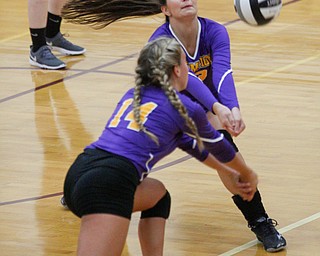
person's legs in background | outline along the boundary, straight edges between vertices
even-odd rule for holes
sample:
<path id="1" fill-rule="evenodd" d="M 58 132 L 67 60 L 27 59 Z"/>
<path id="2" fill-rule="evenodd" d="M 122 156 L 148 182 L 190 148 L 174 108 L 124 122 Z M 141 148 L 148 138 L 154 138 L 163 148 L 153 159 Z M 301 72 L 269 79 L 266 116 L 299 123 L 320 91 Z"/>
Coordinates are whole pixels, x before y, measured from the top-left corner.
<path id="1" fill-rule="evenodd" d="M 66 55 L 77 55 L 85 53 L 85 49 L 79 46 L 74 45 L 63 37 L 64 36 L 60 33 L 61 19 L 61 12 L 62 8 L 65 3 L 65 0 L 28 0 L 28 12 L 30 33 L 32 41 L 32 45 L 30 48 L 30 52 L 29 61 L 31 65 L 46 69 L 61 69 L 66 67 L 66 64 L 53 55 L 48 44 L 50 44 L 54 50 L 61 52 Z"/>
<path id="2" fill-rule="evenodd" d="M 47 23 L 46 28 L 46 40 L 48 45 L 52 46 L 53 50 L 55 50 L 65 55 L 79 55 L 84 54 L 86 50 L 82 47 L 73 44 L 69 41 L 61 34 L 60 30 L 62 18 L 61 17 L 61 12 L 63 7 L 67 0 L 49 0 L 48 13 Z"/>

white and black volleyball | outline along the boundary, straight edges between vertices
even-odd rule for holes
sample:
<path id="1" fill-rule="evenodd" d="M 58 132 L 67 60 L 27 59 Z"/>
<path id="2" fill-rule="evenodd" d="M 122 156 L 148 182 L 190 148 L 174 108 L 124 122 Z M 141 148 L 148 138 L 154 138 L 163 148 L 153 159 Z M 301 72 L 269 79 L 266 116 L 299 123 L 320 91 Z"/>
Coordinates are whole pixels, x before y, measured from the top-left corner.
<path id="1" fill-rule="evenodd" d="M 249 24 L 249 25 L 258 26 L 267 24 L 279 16 L 282 6 L 282 0 L 234 0 L 234 4 L 235 10 L 241 20 Z"/>

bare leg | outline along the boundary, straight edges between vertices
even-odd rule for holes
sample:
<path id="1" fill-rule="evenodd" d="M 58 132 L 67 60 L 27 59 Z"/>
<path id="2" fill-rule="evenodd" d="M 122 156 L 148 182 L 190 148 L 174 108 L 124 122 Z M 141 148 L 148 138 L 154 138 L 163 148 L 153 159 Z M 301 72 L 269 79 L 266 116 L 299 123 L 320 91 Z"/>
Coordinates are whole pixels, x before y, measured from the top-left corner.
<path id="1" fill-rule="evenodd" d="M 141 219 L 139 223 L 139 237 L 142 253 L 145 256 L 159 256 L 163 255 L 163 254 L 165 227 L 166 219 L 158 217 L 150 218 Z M 134 211 L 141 211 L 149 209 L 156 205 L 159 200 L 165 195 L 166 189 L 163 184 L 159 181 L 151 178 L 146 178 L 137 188 L 135 195 L 134 207 Z"/>
<path id="2" fill-rule="evenodd" d="M 162 256 L 163 254 L 164 243 L 165 227 L 166 219 L 158 217 L 159 218 L 153 217 L 155 218 L 149 218 L 141 219 L 139 223 L 139 239 L 142 252 L 142 256 Z"/>
<path id="3" fill-rule="evenodd" d="M 66 0 L 49 0 L 49 4 L 48 9 L 49 12 L 56 15 L 61 16 L 61 11 L 63 7 L 66 2 Z"/>
<path id="4" fill-rule="evenodd" d="M 158 180 L 151 178 L 145 178 L 137 187 L 135 194 L 134 205 L 133 212 L 146 210 L 151 208 L 156 205 L 159 200 L 166 194 L 166 189 L 164 185 Z"/>
<path id="5" fill-rule="evenodd" d="M 130 221 L 126 218 L 108 214 L 92 214 L 81 217 L 81 221 L 80 233 L 79 235 L 77 256 L 82 256 L 97 255 L 112 256 L 120 256 L 122 252 L 126 239 L 128 231 Z"/>
<path id="6" fill-rule="evenodd" d="M 46 27 L 47 19 L 48 4 L 48 0 L 29 0 L 28 3 L 28 7 L 29 27 L 32 28 L 37 29 L 41 28 L 45 28 Z"/>
<path id="7" fill-rule="evenodd" d="M 96 255 L 113 256 L 120 256 L 122 252 L 126 239 L 130 222 L 129 219 L 114 215 L 108 214 L 90 214 L 82 217 L 78 244 L 78 256 Z M 143 255 L 153 255 L 155 256 L 163 254 L 165 219 L 161 218 L 148 218 L 140 221 L 139 228 L 139 236 Z M 137 188 L 134 201 L 134 211 L 142 211 L 153 207 L 165 195 L 166 191 L 165 187 L 160 181 L 150 178 L 146 178 Z"/>

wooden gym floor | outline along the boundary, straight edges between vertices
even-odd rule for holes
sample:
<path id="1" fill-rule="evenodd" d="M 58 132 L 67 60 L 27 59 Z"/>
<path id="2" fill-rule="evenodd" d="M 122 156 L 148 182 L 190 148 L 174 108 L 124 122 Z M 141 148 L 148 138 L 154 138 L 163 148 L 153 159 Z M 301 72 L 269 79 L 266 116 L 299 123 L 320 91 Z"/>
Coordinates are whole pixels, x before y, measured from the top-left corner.
<path id="1" fill-rule="evenodd" d="M 62 24 L 62 32 L 70 34 L 71 41 L 87 48 L 87 55 L 79 57 L 59 57 L 67 63 L 68 69 L 61 71 L 46 71 L 30 66 L 28 60 L 30 40 L 27 15 L 27 1 L 14 0 L 0 2 L 0 195 L 0 255 L 75 255 L 79 225 L 79 220 L 59 204 L 64 176 L 69 166 L 84 146 L 98 137 L 116 103 L 123 93 L 133 85 L 133 74 L 137 54 L 153 31 L 164 19 L 163 15 L 119 22 L 105 29 L 96 31 L 89 27 L 66 24 Z M 279 222 L 279 229 L 287 239 L 288 249 L 275 254 L 281 256 L 320 256 L 320 180 L 319 176 L 320 154 L 320 8 L 318 0 L 285 1 L 280 17 L 265 27 L 250 27 L 239 20 L 234 11 L 232 0 L 198 0 L 199 15 L 207 17 L 226 25 L 231 37 L 232 62 L 242 113 L 248 128 L 235 140 L 247 162 L 258 172 L 260 180 L 259 186 L 267 212 Z M 231 195 L 224 189 L 216 173 L 177 150 L 156 167 L 162 170 L 151 175 L 164 182 L 173 196 L 171 216 L 167 223 L 165 242 L 165 255 L 174 256 L 238 255 L 247 256 L 257 256 L 268 255 L 247 227 L 243 217 L 231 200 Z M 138 214 L 134 214 L 123 256 L 141 255 L 137 235 Z"/>

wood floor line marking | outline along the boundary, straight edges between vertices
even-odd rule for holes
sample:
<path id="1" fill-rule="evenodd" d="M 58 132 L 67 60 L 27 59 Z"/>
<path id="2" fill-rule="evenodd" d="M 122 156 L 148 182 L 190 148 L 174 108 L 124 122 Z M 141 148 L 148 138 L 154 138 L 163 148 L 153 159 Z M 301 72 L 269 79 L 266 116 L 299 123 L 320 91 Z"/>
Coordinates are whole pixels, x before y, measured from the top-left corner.
<path id="1" fill-rule="evenodd" d="M 320 212 L 317 213 L 312 215 L 287 226 L 278 230 L 281 234 L 283 234 L 289 231 L 307 224 L 320 218 Z M 256 239 L 247 243 L 219 255 L 217 256 L 231 256 L 243 251 L 259 243 L 260 242 Z"/>
<path id="2" fill-rule="evenodd" d="M 237 86 L 250 83 L 251 82 L 258 80 L 262 78 L 268 77 L 276 73 L 280 73 L 281 72 L 289 69 L 306 63 L 310 61 L 318 59 L 320 57 L 320 53 L 316 53 L 318 54 L 312 56 L 289 64 L 264 73 L 260 75 L 247 79 L 236 83 L 237 85 Z"/>
<path id="3" fill-rule="evenodd" d="M 59 193 L 54 193 L 45 195 L 32 197 L 28 198 L 24 198 L 15 200 L 9 201 L 0 202 L 0 206 L 16 204 L 30 201 L 34 201 L 46 198 L 57 197 L 55 196 L 60 196 L 64 193 L 62 192 L 57 192 Z M 186 155 L 173 161 L 161 165 L 154 168 L 153 171 L 158 171 L 175 165 L 188 160 L 192 158 L 190 155 Z"/>

